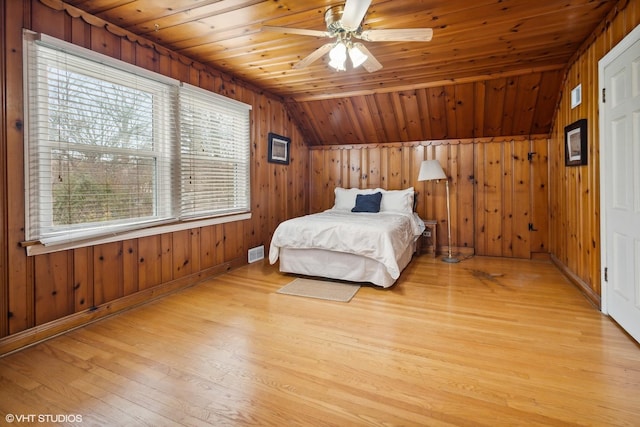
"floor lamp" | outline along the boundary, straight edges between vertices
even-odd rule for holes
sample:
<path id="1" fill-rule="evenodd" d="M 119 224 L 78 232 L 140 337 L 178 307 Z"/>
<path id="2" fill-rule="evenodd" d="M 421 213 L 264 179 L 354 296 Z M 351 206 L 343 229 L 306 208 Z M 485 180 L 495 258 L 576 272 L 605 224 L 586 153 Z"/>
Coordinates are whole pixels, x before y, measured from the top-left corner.
<path id="1" fill-rule="evenodd" d="M 452 257 L 451 244 L 451 232 L 450 209 L 450 205 L 449 184 L 448 179 L 441 166 L 438 160 L 424 160 L 421 164 L 418 179 L 418 181 L 439 180 L 444 179 L 446 186 L 447 210 L 448 243 L 448 256 L 442 258 L 442 261 L 450 263 L 456 263 L 460 261 L 456 258 Z"/>

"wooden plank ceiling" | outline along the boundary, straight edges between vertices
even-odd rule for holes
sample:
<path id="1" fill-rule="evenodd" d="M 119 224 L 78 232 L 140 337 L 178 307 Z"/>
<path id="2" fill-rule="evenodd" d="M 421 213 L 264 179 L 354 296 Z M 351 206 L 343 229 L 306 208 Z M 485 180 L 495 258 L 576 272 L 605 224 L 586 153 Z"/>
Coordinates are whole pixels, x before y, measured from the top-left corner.
<path id="1" fill-rule="evenodd" d="M 565 69 L 572 57 L 620 0 L 572 0 L 542 1 L 520 0 L 437 0 L 408 1 L 373 0 L 363 22 L 363 29 L 433 28 L 434 34 L 431 42 L 363 42 L 384 67 L 372 74 L 361 68 L 337 72 L 328 66 L 328 55 L 301 69 L 292 69 L 293 64 L 327 42 L 327 38 L 262 31 L 263 24 L 325 31 L 324 12 L 342 0 L 68 0 L 68 4 L 195 60 L 282 97 L 309 144 L 353 144 L 545 134 L 549 132 Z M 41 0 L 64 7 L 59 1 Z"/>

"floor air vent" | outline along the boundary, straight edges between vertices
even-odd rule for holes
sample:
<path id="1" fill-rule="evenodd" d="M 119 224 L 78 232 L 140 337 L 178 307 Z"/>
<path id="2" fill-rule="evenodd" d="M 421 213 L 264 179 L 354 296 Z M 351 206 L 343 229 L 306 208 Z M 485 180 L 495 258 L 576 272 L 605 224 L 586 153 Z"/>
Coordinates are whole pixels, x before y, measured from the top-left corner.
<path id="1" fill-rule="evenodd" d="M 248 250 L 248 262 L 251 263 L 261 260 L 264 258 L 264 246 L 262 245 Z"/>

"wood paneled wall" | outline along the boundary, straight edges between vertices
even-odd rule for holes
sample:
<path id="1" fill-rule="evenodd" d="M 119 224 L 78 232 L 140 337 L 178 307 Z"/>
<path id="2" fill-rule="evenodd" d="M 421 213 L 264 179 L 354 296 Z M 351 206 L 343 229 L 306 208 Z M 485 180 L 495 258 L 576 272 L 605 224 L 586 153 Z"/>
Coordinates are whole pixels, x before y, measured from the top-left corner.
<path id="1" fill-rule="evenodd" d="M 0 142 L 0 158 L 4 174 L 0 175 L 0 193 L 2 197 L 0 266 L 3 270 L 0 279 L 0 354 L 26 344 L 194 282 L 202 278 L 247 263 L 247 250 L 258 245 L 268 245 L 273 229 L 284 219 L 305 214 L 308 209 L 308 177 L 309 159 L 307 145 L 279 99 L 179 55 L 156 46 L 152 43 L 86 15 L 70 16 L 67 12 L 53 10 L 37 0 L 0 0 L 2 30 L 0 34 L 3 126 Z M 48 34 L 110 56 L 227 96 L 252 105 L 251 122 L 251 220 L 195 228 L 135 239 L 29 257 L 19 243 L 24 240 L 24 199 L 22 69 L 22 27 Z M 291 163 L 287 166 L 267 163 L 267 136 L 271 131 L 291 138 Z"/>
<path id="2" fill-rule="evenodd" d="M 8 199 L 8 183 L 6 173 L 0 173 L 0 337 L 6 335 L 8 328 L 9 318 L 2 313 L 8 313 L 8 253 L 7 237 L 6 233 L 7 229 Z M 7 112 L 6 63 L 5 53 L 6 47 L 4 34 L 0 32 L 0 107 L 1 111 L 0 124 L 0 163 L 4 172 L 7 161 L 7 155 L 6 144 L 7 140 L 9 116 Z M 0 0 L 0 22 L 5 23 L 6 19 L 5 0 Z"/>
<path id="3" fill-rule="evenodd" d="M 621 2 L 593 34 L 576 56 L 569 67 L 562 90 L 560 102 L 551 135 L 550 152 L 551 197 L 550 202 L 551 252 L 555 259 L 585 292 L 595 304 L 600 305 L 601 300 L 600 223 L 599 116 L 598 61 L 640 23 L 640 1 L 633 0 Z M 588 120 L 588 165 L 576 167 L 564 167 L 564 127 L 583 117 Z M 571 109 L 571 90 L 578 85 L 582 84 L 582 103 L 575 108 Z"/>
<path id="4" fill-rule="evenodd" d="M 478 255 L 530 258 L 531 253 L 548 253 L 549 230 L 548 225 L 548 141 L 546 137 L 538 137 L 527 140 L 507 140 L 502 142 L 482 143 L 476 144 L 475 167 L 476 184 L 475 189 L 475 209 L 476 217 L 475 238 Z"/>
<path id="5" fill-rule="evenodd" d="M 414 187 L 418 198 L 416 212 L 424 219 L 436 219 L 438 223 L 438 246 L 440 253 L 447 249 L 447 233 L 446 188 L 444 183 L 417 181 L 420 164 L 424 159 L 438 159 L 450 180 L 451 232 L 452 247 L 464 254 L 471 254 L 527 258 L 534 252 L 548 252 L 548 183 L 547 142 L 546 135 L 531 138 L 517 137 L 512 138 L 478 139 L 359 145 L 312 147 L 310 157 L 310 212 L 319 212 L 333 206 L 335 187 L 345 187 L 399 189 Z M 530 222 L 535 230 L 529 231 Z"/>

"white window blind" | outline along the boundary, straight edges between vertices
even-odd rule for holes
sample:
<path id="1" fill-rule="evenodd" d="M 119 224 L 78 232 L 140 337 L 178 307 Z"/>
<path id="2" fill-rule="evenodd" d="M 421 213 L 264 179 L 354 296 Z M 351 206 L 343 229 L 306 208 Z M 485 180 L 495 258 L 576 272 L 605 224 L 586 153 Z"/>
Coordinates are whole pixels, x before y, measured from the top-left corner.
<path id="1" fill-rule="evenodd" d="M 45 244 L 66 243 L 184 219 L 201 218 L 249 211 L 249 106 L 194 87 L 180 87 L 177 81 L 46 36 L 25 32 L 25 105 L 27 121 L 25 151 L 27 240 L 38 240 Z"/>
<path id="2" fill-rule="evenodd" d="M 250 106 L 184 83 L 179 92 L 181 159 L 181 217 L 199 217 L 211 215 L 247 212 L 250 206 L 250 133 Z"/>

